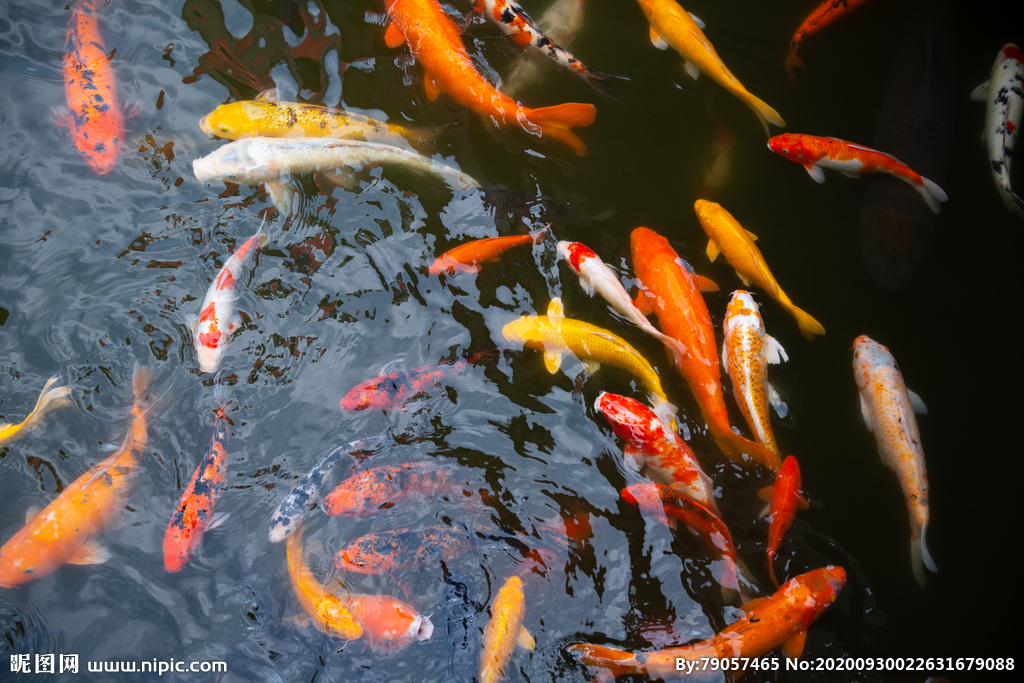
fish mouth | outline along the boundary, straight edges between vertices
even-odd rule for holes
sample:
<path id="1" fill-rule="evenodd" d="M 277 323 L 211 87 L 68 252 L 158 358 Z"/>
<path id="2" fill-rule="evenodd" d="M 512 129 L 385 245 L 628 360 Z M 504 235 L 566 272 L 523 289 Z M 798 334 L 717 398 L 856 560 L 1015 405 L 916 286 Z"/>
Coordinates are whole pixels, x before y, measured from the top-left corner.
<path id="1" fill-rule="evenodd" d="M 199 123 L 200 127 L 211 139 L 216 137 L 213 129 L 209 122 L 209 117 L 207 116 L 201 119 Z"/>

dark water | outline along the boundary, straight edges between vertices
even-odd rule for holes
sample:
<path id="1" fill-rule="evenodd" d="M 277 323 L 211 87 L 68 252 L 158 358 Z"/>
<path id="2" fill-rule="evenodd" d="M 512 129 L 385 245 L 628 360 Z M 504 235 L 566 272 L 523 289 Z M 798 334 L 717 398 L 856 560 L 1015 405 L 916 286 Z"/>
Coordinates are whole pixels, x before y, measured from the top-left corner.
<path id="1" fill-rule="evenodd" d="M 215 405 L 209 377 L 198 371 L 189 327 L 210 282 L 231 250 L 254 232 L 269 201 L 255 190 L 195 182 L 190 162 L 221 144 L 204 138 L 197 120 L 219 104 L 276 84 L 286 95 L 381 112 L 395 122 L 445 128 L 433 152 L 484 183 L 556 198 L 593 224 L 555 223 L 557 238 L 583 241 L 628 274 L 628 234 L 640 224 L 658 231 L 724 292 L 705 296 L 716 324 L 739 281 L 722 260 L 710 265 L 692 207 L 719 124 L 734 135 L 730 173 L 713 196 L 760 238 L 759 246 L 788 295 L 825 325 L 828 335 L 808 343 L 782 309 L 761 296 L 766 324 L 792 359 L 771 372 L 792 413 L 775 428 L 784 452 L 797 454 L 813 508 L 798 515 L 778 567 L 788 576 L 829 563 L 844 565 L 850 578 L 838 601 L 810 632 L 805 656 L 1014 657 L 1015 627 L 1003 628 L 1014 605 L 1019 413 L 1016 326 L 1022 230 L 998 199 L 980 140 L 985 107 L 967 100 L 1004 43 L 1023 40 L 1014 5 L 979 5 L 950 22 L 956 53 L 936 76 L 949 89 L 944 187 L 950 198 L 912 258 L 920 263 L 895 291 L 878 286 L 862 253 L 860 222 L 867 183 L 831 173 L 819 187 L 798 167 L 769 153 L 754 115 L 706 77 L 692 83 L 675 54 L 652 48 L 645 19 L 635 3 L 591 2 L 573 52 L 595 69 L 625 76 L 617 101 L 602 100 L 580 80 L 551 68 L 522 97 L 528 105 L 596 101 L 598 121 L 580 134 L 590 148 L 585 158 L 491 126 L 446 98 L 425 100 L 420 69 L 383 45 L 383 30 L 362 19 L 380 3 L 210 2 L 154 3 L 114 0 L 99 17 L 124 102 L 140 101 L 118 168 L 103 177 L 91 173 L 46 110 L 65 103 L 60 67 L 69 12 L 63 3 L 7 2 L 0 7 L 0 414 L 22 420 L 51 374 L 72 385 L 75 407 L 51 414 L 42 428 L 0 451 L 0 537 L 13 536 L 31 505 L 46 506 L 60 489 L 117 447 L 125 433 L 135 363 L 153 369 L 157 394 L 145 460 L 119 524 L 100 538 L 114 557 L 101 566 L 68 566 L 23 587 L 0 591 L 0 650 L 7 654 L 79 653 L 82 680 L 157 680 L 157 676 L 85 673 L 86 661 L 227 661 L 226 681 L 469 681 L 475 673 L 482 607 L 524 557 L 512 545 L 484 544 L 456 562 L 400 574 L 414 605 L 439 625 L 432 640 L 383 657 L 362 641 L 344 644 L 286 620 L 300 610 L 288 583 L 284 548 L 267 541 L 267 520 L 288 487 L 336 445 L 384 431 L 400 444 L 376 456 L 375 465 L 430 459 L 450 465 L 487 498 L 483 509 L 438 499 L 354 522 L 314 515 L 307 539 L 323 543 L 313 569 L 327 568 L 327 552 L 369 531 L 425 524 L 496 524 L 528 531 L 558 516 L 589 514 L 593 536 L 527 585 L 527 619 L 538 650 L 516 652 L 507 680 L 587 680 L 560 649 L 578 638 L 645 650 L 708 636 L 731 620 L 698 542 L 644 520 L 617 496 L 625 481 L 619 444 L 592 405 L 600 390 L 642 395 L 635 379 L 610 367 L 577 381 L 578 367 L 550 377 L 536 352 L 507 351 L 499 362 L 467 369 L 407 411 L 342 413 L 337 400 L 391 360 L 411 369 L 501 342 L 500 326 L 562 295 L 569 315 L 611 328 L 648 355 L 695 434 L 691 443 L 723 493 L 721 504 L 743 560 L 767 591 L 766 524 L 755 521 L 764 476 L 727 464 L 701 432 L 696 404 L 656 341 L 616 320 L 557 263 L 553 243 L 510 252 L 479 274 L 439 280 L 424 271 L 434 255 L 463 240 L 526 228 L 490 217 L 482 201 L 409 174 L 371 170 L 359 192 L 307 193 L 300 218 L 288 224 L 270 211 L 270 239 L 246 273 L 242 321 L 222 366 L 234 377 L 229 484 L 216 509 L 232 514 L 178 575 L 164 572 L 160 544 L 173 506 L 210 440 Z M 741 82 L 785 116 L 790 130 L 870 143 L 884 135 L 883 103 L 893 75 L 914 21 L 914 3 L 877 1 L 805 42 L 803 88 L 793 89 L 782 67 L 789 37 L 815 2 L 693 4 L 716 48 Z M 859 333 L 886 344 L 931 412 L 919 419 L 932 491 L 928 545 L 940 570 L 922 591 L 911 576 L 907 512 L 895 476 L 882 464 L 860 414 L 849 349 Z M 504 74 L 514 54 L 492 28 L 480 27 L 466 41 Z M 744 680 L 924 680 L 928 674 L 750 674 Z M 360 592 L 396 591 L 391 578 L 355 576 L 346 581 Z M 28 680 L 2 658 L 0 679 Z M 215 675 L 166 675 L 160 680 L 214 680 Z M 986 675 L 953 671 L 950 680 L 979 681 Z M 523 5 L 538 16 L 544 1 Z"/>

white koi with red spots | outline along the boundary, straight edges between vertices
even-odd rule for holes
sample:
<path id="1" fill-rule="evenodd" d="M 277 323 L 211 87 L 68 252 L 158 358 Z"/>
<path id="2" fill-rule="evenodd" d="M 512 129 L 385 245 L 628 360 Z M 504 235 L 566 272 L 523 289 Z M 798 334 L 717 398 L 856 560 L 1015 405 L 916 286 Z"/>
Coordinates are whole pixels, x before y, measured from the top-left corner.
<path id="1" fill-rule="evenodd" d="M 238 298 L 237 283 L 243 267 L 268 238 L 261 227 L 257 233 L 250 238 L 228 258 L 208 290 L 203 302 L 198 323 L 195 330 L 195 345 L 197 356 L 201 370 L 205 372 L 215 372 L 219 366 L 231 335 L 238 325 L 237 315 L 234 309 L 234 301 Z"/>
<path id="2" fill-rule="evenodd" d="M 1007 44 L 1000 51 L 994 63 L 989 81 L 979 86 L 971 95 L 971 100 L 988 101 L 983 138 L 987 147 L 994 180 L 1000 195 L 1010 211 L 1019 218 L 1024 219 L 1024 200 L 1012 191 L 1010 180 L 1010 170 L 1015 142 L 1024 114 L 1024 54 L 1015 44 Z"/>
<path id="3" fill-rule="evenodd" d="M 883 461 L 896 472 L 909 509 L 912 535 L 911 542 L 912 566 L 916 580 L 923 586 L 925 580 L 923 565 L 933 572 L 938 571 L 924 542 L 929 519 L 928 488 L 923 448 L 914 412 L 926 413 L 927 409 L 919 397 L 907 388 L 894 358 L 886 347 L 863 335 L 854 342 L 854 376 L 859 390 L 863 417 L 869 429 L 874 433 Z"/>
<path id="4" fill-rule="evenodd" d="M 556 0 L 537 20 L 536 25 L 542 32 L 562 47 L 568 49 L 582 26 L 582 11 L 585 0 Z M 525 52 L 516 58 L 513 68 L 503 83 L 503 91 L 510 95 L 514 95 L 526 84 L 536 82 L 540 69 L 540 65 L 545 59 L 539 52 Z"/>

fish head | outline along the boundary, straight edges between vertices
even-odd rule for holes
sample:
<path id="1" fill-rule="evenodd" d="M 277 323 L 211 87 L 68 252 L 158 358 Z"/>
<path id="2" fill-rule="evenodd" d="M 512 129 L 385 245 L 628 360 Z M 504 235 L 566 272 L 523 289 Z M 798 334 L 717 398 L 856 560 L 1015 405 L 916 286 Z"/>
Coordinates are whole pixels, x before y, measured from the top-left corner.
<path id="1" fill-rule="evenodd" d="M 277 177 L 279 170 L 252 153 L 252 149 L 255 139 L 242 139 L 225 145 L 208 155 L 193 161 L 193 170 L 196 177 L 200 182 L 215 180 L 251 185 Z"/>
<path id="2" fill-rule="evenodd" d="M 340 401 L 340 406 L 342 410 L 349 411 L 354 411 L 365 410 L 371 406 L 373 394 L 380 389 L 380 380 L 370 380 L 359 385 L 348 392 Z"/>
<path id="3" fill-rule="evenodd" d="M 803 164 L 808 163 L 812 163 L 817 160 L 817 155 L 812 155 L 810 151 L 805 146 L 801 135 L 793 134 L 784 134 L 771 138 L 768 142 L 768 148 L 772 151 L 792 161 Z"/>
<path id="4" fill-rule="evenodd" d="M 221 105 L 212 112 L 200 120 L 200 127 L 210 138 L 235 139 L 255 136 L 260 133 L 260 125 L 266 118 L 266 113 L 263 107 L 258 103 L 247 101 L 229 103 Z"/>
<path id="5" fill-rule="evenodd" d="M 547 317 L 539 316 L 524 316 L 505 325 L 502 329 L 502 334 L 508 342 L 525 346 L 542 347 L 544 338 L 541 327 L 541 320 L 547 322 Z"/>
<path id="6" fill-rule="evenodd" d="M 753 326 L 761 333 L 765 332 L 764 324 L 759 312 L 759 308 L 749 292 L 741 290 L 735 290 L 731 296 L 723 322 L 723 330 L 727 335 L 733 328 L 744 324 Z"/>
<path id="7" fill-rule="evenodd" d="M 619 395 L 604 392 L 595 400 L 595 409 L 603 414 L 617 436 L 636 446 L 643 446 L 662 435 L 666 428 L 653 411 L 634 399 Z"/>
<path id="8" fill-rule="evenodd" d="M 578 275 L 581 274 L 581 270 L 583 262 L 589 259 L 598 258 L 596 253 L 581 243 L 576 242 L 560 241 L 557 246 L 557 252 Z"/>
<path id="9" fill-rule="evenodd" d="M 843 588 L 847 577 L 845 569 L 832 565 L 813 570 L 797 577 L 793 580 L 804 584 L 821 610 L 832 604 Z"/>
<path id="10" fill-rule="evenodd" d="M 854 353 L 853 364 L 855 380 L 859 389 L 863 389 L 871 382 L 871 378 L 881 369 L 890 368 L 899 370 L 894 358 L 886 347 L 873 340 L 865 335 L 861 335 L 855 340 L 853 349 Z"/>
<path id="11" fill-rule="evenodd" d="M 213 330 L 197 333 L 196 353 L 198 364 L 203 372 L 212 373 L 217 371 L 222 359 L 227 340 L 221 332 Z"/>
<path id="12" fill-rule="evenodd" d="M 1007 59 L 1015 61 L 1020 64 L 1024 64 L 1024 53 L 1014 44 L 1011 43 L 1004 46 L 1000 53 L 1003 59 Z"/>

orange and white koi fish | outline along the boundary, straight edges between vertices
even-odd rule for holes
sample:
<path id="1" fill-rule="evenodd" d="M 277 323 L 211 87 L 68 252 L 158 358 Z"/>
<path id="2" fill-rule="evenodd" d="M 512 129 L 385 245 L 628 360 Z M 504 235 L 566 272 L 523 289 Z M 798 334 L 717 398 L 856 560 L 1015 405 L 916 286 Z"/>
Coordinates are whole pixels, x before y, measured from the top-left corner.
<path id="1" fill-rule="evenodd" d="M 287 558 L 291 583 L 296 596 L 302 608 L 312 619 L 315 626 L 325 634 L 347 640 L 358 639 L 364 633 L 364 626 L 347 607 L 342 599 L 326 590 L 309 569 L 303 556 L 302 545 L 304 526 L 300 525 L 288 538 L 287 549 Z"/>
<path id="2" fill-rule="evenodd" d="M 72 405 L 72 401 L 68 397 L 71 392 L 70 387 L 50 387 L 59 380 L 57 376 L 53 376 L 45 384 L 37 400 L 36 406 L 22 422 L 17 424 L 11 423 L 0 423 L 0 447 L 20 438 L 38 427 L 47 413 L 55 409 Z"/>
<path id="3" fill-rule="evenodd" d="M 637 0 L 651 25 L 650 36 L 656 48 L 665 49 L 670 46 L 682 55 L 686 71 L 695 80 L 702 71 L 751 108 L 761 122 L 767 135 L 769 123 L 778 127 L 785 127 L 785 122 L 777 112 L 764 102 L 747 91 L 726 66 L 702 31 L 703 22 L 684 10 L 675 0 Z"/>
<path id="4" fill-rule="evenodd" d="M 583 24 L 582 15 L 584 0 L 556 0 L 545 11 L 536 22 L 538 28 L 547 36 L 564 48 L 569 48 Z M 540 52 L 525 52 L 516 58 L 512 70 L 504 81 L 503 90 L 511 96 L 526 84 L 536 82 L 536 76 L 540 69 L 540 64 L 547 61 Z"/>
<path id="5" fill-rule="evenodd" d="M 342 593 L 336 596 L 363 626 L 363 633 L 369 637 L 372 649 L 380 653 L 394 653 L 414 641 L 419 642 L 429 640 L 433 633 L 434 627 L 428 616 L 421 615 L 410 605 L 399 599 L 386 595 L 358 595 Z"/>
<path id="6" fill-rule="evenodd" d="M 645 467 L 647 476 L 670 486 L 679 488 L 688 495 L 717 513 L 713 483 L 701 468 L 692 450 L 685 441 L 644 405 L 628 397 L 602 392 L 595 402 L 594 409 L 603 414 L 617 436 L 624 440 L 624 458 L 628 469 L 638 473 Z"/>
<path id="7" fill-rule="evenodd" d="M 0 549 L 0 587 L 9 588 L 48 575 L 64 564 L 100 564 L 110 559 L 110 553 L 93 540 L 117 514 L 130 491 L 131 481 L 147 442 L 147 424 L 144 405 L 151 378 L 148 369 L 136 368 L 133 378 L 134 404 L 131 413 L 132 421 L 124 441 L 116 452 L 81 475 L 41 512 L 29 512 L 25 526 Z"/>
<path id="8" fill-rule="evenodd" d="M 799 492 L 801 484 L 799 465 L 795 457 L 787 456 L 777 474 L 775 483 L 772 490 L 769 519 L 769 545 L 767 550 L 770 578 L 778 588 L 779 584 L 774 569 L 774 561 L 776 553 L 781 542 L 792 523 L 801 500 Z"/>
<path id="9" fill-rule="evenodd" d="M 800 85 L 795 70 L 796 68 L 805 69 L 806 67 L 797 54 L 798 49 L 803 40 L 840 17 L 855 9 L 867 0 L 824 0 L 803 22 L 792 37 L 790 45 L 790 52 L 786 60 L 785 65 L 790 81 L 795 85 Z"/>
<path id="10" fill-rule="evenodd" d="M 407 40 L 412 54 L 424 66 L 426 91 L 429 99 L 435 100 L 442 91 L 463 105 L 501 125 L 519 125 L 531 135 L 555 139 L 569 146 L 580 156 L 586 152 L 585 144 L 569 129 L 592 125 L 597 109 L 591 104 L 571 103 L 536 109 L 526 108 L 494 88 L 476 69 L 462 42 L 460 31 L 443 10 L 437 0 L 386 0 L 386 10 L 392 21 L 385 35 L 387 47 L 396 48 Z"/>
<path id="11" fill-rule="evenodd" d="M 757 237 L 744 229 L 732 215 L 717 203 L 697 199 L 694 207 L 700 223 L 709 238 L 707 255 L 713 262 L 721 252 L 745 285 L 756 284 L 782 305 L 797 321 L 803 335 L 808 338 L 826 333 L 822 325 L 811 316 L 793 304 L 774 278 L 763 256 L 754 243 Z"/>
<path id="12" fill-rule="evenodd" d="M 600 258 L 596 253 L 581 243 L 575 242 L 560 241 L 557 246 L 558 253 L 578 276 L 581 284 L 588 295 L 592 296 L 596 291 L 617 311 L 633 323 L 662 342 L 677 354 L 685 354 L 686 349 L 680 342 L 658 331 L 637 307 L 613 271 Z"/>
<path id="13" fill-rule="evenodd" d="M 886 347 L 863 335 L 854 342 L 854 376 L 860 395 L 862 415 L 869 430 L 873 431 L 883 461 L 896 472 L 909 509 L 911 530 L 911 555 L 914 574 L 919 584 L 925 584 L 924 565 L 932 572 L 938 571 L 928 551 L 925 538 L 929 521 L 928 488 L 923 448 L 914 412 L 927 414 L 927 408 L 919 396 L 907 388 L 894 358 Z"/>
<path id="14" fill-rule="evenodd" d="M 699 675 L 709 659 L 740 658 L 757 658 L 770 652 L 780 645 L 788 656 L 797 657 L 802 651 L 807 629 L 833 603 L 845 584 L 846 574 L 844 568 L 829 566 L 804 573 L 790 580 L 770 597 L 750 602 L 747 614 L 707 640 L 689 645 L 652 652 L 630 652 L 608 647 L 581 643 L 566 647 L 567 651 L 588 666 L 601 669 L 595 680 L 606 683 L 626 674 L 645 675 L 655 680 Z"/>
<path id="15" fill-rule="evenodd" d="M 999 52 L 992 68 L 990 79 L 975 89 L 971 96 L 971 100 L 986 101 L 988 105 L 985 118 L 984 138 L 987 147 L 994 180 L 1000 195 L 1009 210 L 1020 219 L 1024 219 L 1024 200 L 1011 189 L 1010 170 L 1015 142 L 1024 114 L 1024 54 L 1015 44 L 1007 44 Z"/>
<path id="16" fill-rule="evenodd" d="M 106 174 L 114 168 L 124 140 L 125 132 L 125 119 L 138 113 L 139 109 L 137 105 L 123 109 L 118 101 L 115 75 L 110 63 L 113 52 L 106 51 L 95 15 L 100 4 L 99 0 L 78 0 L 72 12 L 66 38 L 63 66 L 66 99 L 70 113 L 53 111 L 52 117 L 55 124 L 69 128 L 74 145 L 91 169 L 100 174 Z"/>
<path id="17" fill-rule="evenodd" d="M 251 237 L 228 258 L 206 293 L 195 332 L 196 353 L 201 370 L 205 372 L 215 372 L 219 366 L 231 335 L 238 326 L 237 315 L 234 310 L 234 302 L 239 296 L 236 286 L 244 265 L 266 241 L 267 237 L 261 228 Z"/>
<path id="18" fill-rule="evenodd" d="M 229 516 L 225 513 L 214 514 L 214 508 L 226 481 L 228 427 L 229 423 L 223 403 L 216 409 L 213 434 L 210 444 L 183 493 L 168 524 L 163 541 L 163 550 L 165 569 L 170 572 L 177 572 L 185 566 L 200 543 L 205 532 L 221 525 Z"/>
<path id="19" fill-rule="evenodd" d="M 539 244 L 543 241 L 550 226 L 546 227 L 532 234 L 487 238 L 471 241 L 458 246 L 442 254 L 429 266 L 428 271 L 434 275 L 445 271 L 450 275 L 456 271 L 467 272 L 478 272 L 480 263 L 498 261 L 501 254 L 516 246 L 532 243 Z"/>
<path id="20" fill-rule="evenodd" d="M 770 402 L 782 418 L 788 413 L 786 405 L 767 381 L 767 367 L 769 363 L 776 364 L 789 359 L 782 347 L 773 337 L 767 335 L 757 305 L 748 292 L 736 290 L 731 297 L 723 323 L 724 337 L 722 352 L 722 364 L 731 379 L 736 401 L 758 443 L 774 452 L 778 452 L 769 418 L 768 407 Z"/>
<path id="21" fill-rule="evenodd" d="M 886 173 L 907 183 L 919 193 L 932 211 L 938 215 L 941 208 L 940 202 L 948 201 L 948 196 L 937 184 L 921 176 L 894 157 L 867 147 L 835 138 L 813 136 L 801 134 L 784 134 L 770 139 L 767 144 L 770 150 L 796 163 L 802 164 L 812 178 L 819 184 L 824 182 L 825 178 L 822 168 L 834 170 L 850 177 L 856 178 L 865 173 L 877 172 Z"/>
<path id="22" fill-rule="evenodd" d="M 685 356 L 676 359 L 676 365 L 686 380 L 700 406 L 703 417 L 722 452 L 742 464 L 747 456 L 774 471 L 782 464 L 777 454 L 733 432 L 723 397 L 714 328 L 696 280 L 665 238 L 642 226 L 631 233 L 631 246 L 634 269 L 642 285 L 637 303 L 643 312 L 655 312 L 663 332 L 683 343 L 687 350 Z"/>
<path id="23" fill-rule="evenodd" d="M 495 596 L 491 606 L 491 618 L 484 630 L 483 639 L 483 650 L 478 680 L 482 683 L 498 683 L 503 679 L 506 668 L 517 645 L 531 650 L 535 649 L 535 641 L 522 624 L 525 614 L 525 599 L 522 580 L 517 576 L 513 576 L 508 579 Z"/>
<path id="24" fill-rule="evenodd" d="M 514 0 L 478 0 L 476 9 L 484 15 L 523 48 L 533 47 L 556 63 L 574 73 L 604 95 L 615 99 L 615 94 L 607 82 L 618 77 L 592 70 L 540 30 L 523 8 Z"/>

